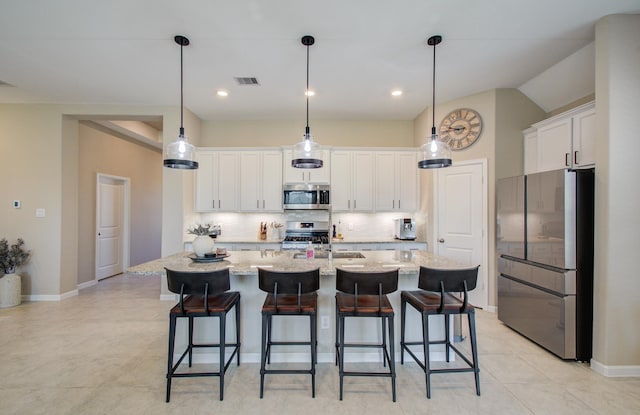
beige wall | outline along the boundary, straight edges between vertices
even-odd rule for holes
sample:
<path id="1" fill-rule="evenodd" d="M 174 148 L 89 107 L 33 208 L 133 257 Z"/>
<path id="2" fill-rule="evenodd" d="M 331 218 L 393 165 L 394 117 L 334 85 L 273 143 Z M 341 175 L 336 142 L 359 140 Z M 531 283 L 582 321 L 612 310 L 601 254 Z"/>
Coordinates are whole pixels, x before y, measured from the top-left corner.
<path id="1" fill-rule="evenodd" d="M 79 134 L 78 145 L 79 150 L 78 177 L 78 273 L 77 283 L 95 280 L 96 178 L 98 173 L 129 178 L 131 186 L 130 198 L 130 266 L 160 258 L 162 208 L 161 204 L 162 184 L 162 155 L 160 151 L 138 145 L 85 123 L 81 122 L 78 127 Z"/>
<path id="2" fill-rule="evenodd" d="M 497 306 L 496 266 L 495 257 L 495 178 L 523 174 L 523 137 L 521 131 L 537 121 L 545 117 L 545 113 L 530 100 L 516 89 L 498 89 L 475 94 L 458 100 L 437 104 L 435 114 L 437 130 L 440 120 L 450 111 L 457 108 L 471 108 L 479 112 L 483 120 L 483 131 L 476 143 L 464 150 L 451 152 L 453 164 L 461 161 L 487 159 L 488 203 L 487 219 L 488 229 L 488 300 L 490 306 Z M 427 224 L 435 224 L 433 193 L 433 171 L 427 170 L 421 173 L 421 212 L 425 215 Z M 421 145 L 431 134 L 431 108 L 426 108 L 414 121 L 414 145 Z M 426 231 L 429 243 L 433 246 L 437 237 L 433 233 L 433 226 L 428 226 Z"/>
<path id="3" fill-rule="evenodd" d="M 596 126 L 597 130 L 596 153 L 596 222 L 594 304 L 594 345 L 592 366 L 604 372 L 611 370 L 615 373 L 624 375 L 625 367 L 634 368 L 636 376 L 640 362 L 640 333 L 637 322 L 640 317 L 640 302 L 637 297 L 640 290 L 640 280 L 638 276 L 637 249 L 640 245 L 640 222 L 637 215 L 640 210 L 640 200 L 636 167 L 640 146 L 636 129 L 629 127 L 637 124 L 637 112 L 640 107 L 640 50 L 637 43 L 640 38 L 640 15 L 613 15 L 600 19 L 596 25 Z"/>
<path id="4" fill-rule="evenodd" d="M 201 145 L 207 147 L 249 147 L 293 145 L 302 139 L 305 128 L 304 120 L 252 120 L 247 121 L 203 121 L 202 127 Z M 381 121 L 375 120 L 365 121 L 343 120 L 314 120 L 310 125 L 311 133 L 315 141 L 324 146 L 360 146 L 383 147 L 413 147 L 413 121 Z"/>

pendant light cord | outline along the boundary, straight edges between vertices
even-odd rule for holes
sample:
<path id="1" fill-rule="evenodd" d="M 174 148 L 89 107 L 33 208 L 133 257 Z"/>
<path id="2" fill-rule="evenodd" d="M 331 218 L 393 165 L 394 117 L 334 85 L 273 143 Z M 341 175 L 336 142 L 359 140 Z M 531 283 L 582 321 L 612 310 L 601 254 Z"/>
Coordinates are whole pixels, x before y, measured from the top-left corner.
<path id="1" fill-rule="evenodd" d="M 184 136 L 183 117 L 183 44 L 180 44 L 180 83 L 181 87 L 180 91 L 181 109 L 180 135 L 182 137 Z"/>
<path id="2" fill-rule="evenodd" d="M 433 63 L 432 86 L 432 140 L 436 139 L 435 138 L 436 133 L 435 122 L 435 79 L 436 57 L 436 44 L 434 44 L 433 47 Z"/>
<path id="3" fill-rule="evenodd" d="M 306 72 L 306 89 L 305 93 L 306 99 L 306 128 L 305 130 L 307 137 L 310 132 L 309 125 L 309 45 L 307 45 L 307 51 Z"/>

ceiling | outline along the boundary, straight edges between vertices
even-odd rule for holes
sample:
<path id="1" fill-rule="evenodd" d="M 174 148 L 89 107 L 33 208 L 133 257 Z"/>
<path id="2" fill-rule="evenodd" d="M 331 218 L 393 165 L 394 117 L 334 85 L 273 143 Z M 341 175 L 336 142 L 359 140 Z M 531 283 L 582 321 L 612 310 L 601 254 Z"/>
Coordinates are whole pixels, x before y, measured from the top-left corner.
<path id="1" fill-rule="evenodd" d="M 436 102 L 443 102 L 494 88 L 517 88 L 594 40 L 594 23 L 602 16 L 618 13 L 640 13 L 640 0 L 490 0 L 327 0 L 321 1 L 299 0 L 191 0 L 184 2 L 161 0 L 84 0 L 26 1 L 0 0 L 0 81 L 9 85 L 0 85 L 0 103 L 67 103 L 177 106 L 180 102 L 180 48 L 173 40 L 174 35 L 184 34 L 192 43 L 184 49 L 184 105 L 204 120 L 295 119 L 305 115 L 306 51 L 300 40 L 305 33 L 315 36 L 316 44 L 310 47 L 310 85 L 317 95 L 309 99 L 312 118 L 411 120 L 430 104 L 433 48 L 425 44 L 428 36 L 441 33 L 444 41 L 437 47 Z M 233 77 L 257 77 L 259 86 L 238 86 Z M 401 97 L 392 97 L 389 92 L 397 87 L 405 91 Z M 225 99 L 215 95 L 219 88 L 230 92 Z"/>

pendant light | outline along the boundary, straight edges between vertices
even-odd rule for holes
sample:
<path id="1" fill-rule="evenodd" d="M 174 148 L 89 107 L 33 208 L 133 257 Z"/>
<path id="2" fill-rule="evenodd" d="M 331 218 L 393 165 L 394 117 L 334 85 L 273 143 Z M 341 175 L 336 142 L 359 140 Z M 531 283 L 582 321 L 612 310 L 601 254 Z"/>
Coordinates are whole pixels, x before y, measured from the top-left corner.
<path id="1" fill-rule="evenodd" d="M 321 147 L 313 141 L 313 139 L 310 133 L 309 122 L 309 47 L 315 43 L 314 37 L 308 35 L 304 35 L 301 40 L 302 44 L 307 47 L 307 88 L 305 93 L 306 99 L 306 126 L 302 141 L 296 144 L 293 149 L 293 157 L 291 163 L 293 168 L 310 169 L 320 168 L 323 166 L 322 153 Z"/>
<path id="2" fill-rule="evenodd" d="M 435 125 L 435 75 L 436 45 L 440 44 L 443 39 L 439 34 L 428 38 L 427 44 L 433 47 L 433 82 L 432 105 L 432 125 L 431 138 L 426 141 L 420 148 L 420 160 L 417 166 L 422 169 L 433 168 L 441 168 L 451 166 L 452 163 L 450 146 L 445 142 L 439 141 Z"/>
<path id="3" fill-rule="evenodd" d="M 163 165 L 168 168 L 185 169 L 198 169 L 198 163 L 195 159 L 195 147 L 188 142 L 188 138 L 184 135 L 183 118 L 183 47 L 189 45 L 189 39 L 178 34 L 174 39 L 176 43 L 180 46 L 180 106 L 181 115 L 179 134 L 176 140 L 166 146 Z"/>

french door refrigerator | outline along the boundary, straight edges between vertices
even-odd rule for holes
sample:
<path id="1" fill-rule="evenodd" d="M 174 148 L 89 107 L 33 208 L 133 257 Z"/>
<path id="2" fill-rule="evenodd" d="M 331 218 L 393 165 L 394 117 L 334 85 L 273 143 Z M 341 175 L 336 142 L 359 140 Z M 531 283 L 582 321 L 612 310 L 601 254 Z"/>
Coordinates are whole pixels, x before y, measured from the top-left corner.
<path id="1" fill-rule="evenodd" d="M 496 224 L 498 263 L 498 318 L 508 326 L 562 358 L 588 361 L 592 355 L 594 219 L 594 169 L 569 170 L 564 169 L 502 179 L 497 182 L 497 213 Z"/>

